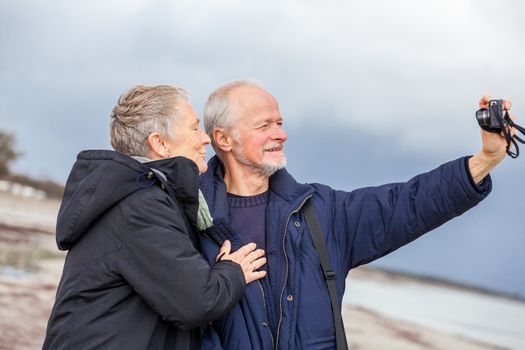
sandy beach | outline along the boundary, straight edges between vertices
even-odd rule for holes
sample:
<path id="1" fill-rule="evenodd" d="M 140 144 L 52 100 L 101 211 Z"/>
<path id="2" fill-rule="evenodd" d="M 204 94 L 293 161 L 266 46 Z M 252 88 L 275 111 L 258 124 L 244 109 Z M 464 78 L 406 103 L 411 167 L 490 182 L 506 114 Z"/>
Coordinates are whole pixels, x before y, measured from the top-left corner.
<path id="1" fill-rule="evenodd" d="M 525 349 L 525 339 L 521 344 L 525 331 L 520 333 L 521 325 L 525 325 L 525 303 L 475 291 L 427 281 L 408 276 L 394 275 L 374 269 L 360 268 L 351 272 L 344 301 L 343 313 L 348 340 L 353 350 L 391 349 L 395 350 L 442 349 L 482 350 L 487 349 Z M 65 255 L 56 249 L 53 229 L 59 202 L 50 200 L 34 200 L 13 197 L 0 193 L 0 311 L 0 349 L 41 349 L 47 322 L 53 302 Z M 496 324 L 496 331 L 490 323 L 473 323 L 469 318 L 487 318 L 475 313 L 471 308 L 488 312 Z M 470 313 L 466 318 L 467 325 L 461 325 L 465 318 L 460 315 Z M 494 333 L 487 337 L 487 333 Z"/>

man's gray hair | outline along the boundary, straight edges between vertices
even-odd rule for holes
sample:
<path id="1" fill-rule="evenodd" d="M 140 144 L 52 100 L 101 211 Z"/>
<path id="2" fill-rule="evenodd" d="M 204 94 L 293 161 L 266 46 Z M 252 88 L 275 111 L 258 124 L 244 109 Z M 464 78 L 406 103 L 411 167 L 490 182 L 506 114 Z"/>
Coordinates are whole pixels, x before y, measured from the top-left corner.
<path id="1" fill-rule="evenodd" d="M 111 144 L 116 151 L 132 156 L 150 157 L 150 148 L 147 139 L 151 133 L 156 132 L 166 137 L 173 137 L 170 134 L 170 127 L 176 113 L 176 104 L 182 100 L 189 101 L 188 93 L 182 88 L 165 85 L 152 86 L 136 85 L 124 92 L 120 97 L 117 104 L 113 109 L 111 114 L 110 129 Z"/>
<path id="2" fill-rule="evenodd" d="M 228 82 L 219 87 L 209 96 L 204 108 L 204 124 L 206 132 L 211 139 L 212 145 L 216 152 L 218 151 L 213 138 L 213 130 L 217 127 L 224 128 L 227 130 L 233 130 L 238 117 L 232 107 L 228 96 L 230 91 L 238 87 L 255 87 L 265 89 L 258 81 L 250 79 L 241 79 Z"/>

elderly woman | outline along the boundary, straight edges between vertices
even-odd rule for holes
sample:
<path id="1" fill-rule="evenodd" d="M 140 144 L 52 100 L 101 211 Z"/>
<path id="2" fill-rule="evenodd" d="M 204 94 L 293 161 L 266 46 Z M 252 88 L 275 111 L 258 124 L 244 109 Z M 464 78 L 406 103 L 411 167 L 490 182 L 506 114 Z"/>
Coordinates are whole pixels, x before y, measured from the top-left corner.
<path id="1" fill-rule="evenodd" d="M 199 120 L 184 90 L 169 86 L 135 86 L 121 96 L 111 115 L 111 142 L 116 151 L 85 151 L 80 153 L 68 179 L 57 223 L 57 243 L 59 248 L 68 252 L 54 307 L 48 325 L 44 349 L 200 349 L 201 327 L 227 313 L 240 299 L 246 284 L 263 277 L 266 272 L 257 270 L 265 263 L 264 252 L 251 243 L 232 253 L 230 243 L 223 245 L 216 264 L 211 267 L 199 254 L 198 231 L 211 226 L 211 220 L 206 204 L 198 189 L 199 172 L 206 172 L 205 147 L 211 141 L 199 126 Z"/>

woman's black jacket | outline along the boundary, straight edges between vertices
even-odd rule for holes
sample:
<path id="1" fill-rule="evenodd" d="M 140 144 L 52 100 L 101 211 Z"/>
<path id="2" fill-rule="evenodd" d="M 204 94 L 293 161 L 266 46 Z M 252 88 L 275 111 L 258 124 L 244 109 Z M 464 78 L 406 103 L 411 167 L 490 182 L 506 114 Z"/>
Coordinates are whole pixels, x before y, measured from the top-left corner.
<path id="1" fill-rule="evenodd" d="M 142 164 L 132 158 L 113 151 L 85 151 L 80 153 L 68 179 L 57 223 L 57 243 L 59 248 L 68 252 L 54 307 L 48 325 L 43 349 L 200 349 L 200 327 L 226 313 L 238 302 L 245 288 L 245 281 L 240 265 L 229 261 L 218 263 L 212 267 L 199 255 L 196 222 L 198 203 L 198 169 L 192 160 L 179 157 Z"/>

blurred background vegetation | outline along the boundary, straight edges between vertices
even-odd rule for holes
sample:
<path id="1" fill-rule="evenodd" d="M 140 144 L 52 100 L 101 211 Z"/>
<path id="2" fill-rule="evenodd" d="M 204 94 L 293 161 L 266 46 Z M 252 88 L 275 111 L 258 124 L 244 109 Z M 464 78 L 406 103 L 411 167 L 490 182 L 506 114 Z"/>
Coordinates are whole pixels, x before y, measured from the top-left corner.
<path id="1" fill-rule="evenodd" d="M 64 186 L 61 184 L 51 180 L 36 179 L 23 174 L 12 173 L 11 168 L 12 164 L 24 154 L 17 151 L 16 146 L 16 138 L 14 134 L 6 131 L 0 130 L 0 180 L 4 180 L 9 182 L 31 187 L 37 190 L 43 191 L 47 197 L 61 199 L 64 191 Z"/>

